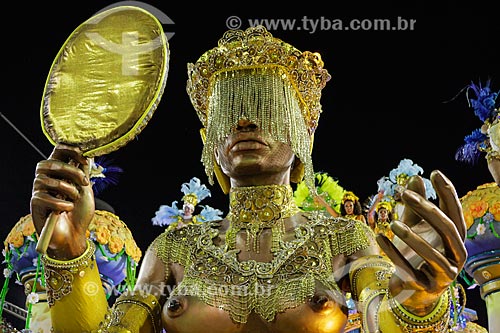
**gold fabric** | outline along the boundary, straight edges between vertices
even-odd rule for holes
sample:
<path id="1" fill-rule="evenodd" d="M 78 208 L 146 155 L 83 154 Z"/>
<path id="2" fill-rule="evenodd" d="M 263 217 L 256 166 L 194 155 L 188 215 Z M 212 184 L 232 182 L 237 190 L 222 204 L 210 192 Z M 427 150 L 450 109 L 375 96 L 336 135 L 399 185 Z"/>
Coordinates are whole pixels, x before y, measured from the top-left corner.
<path id="1" fill-rule="evenodd" d="M 167 78 L 169 54 L 168 44 L 161 25 L 153 15 L 139 7 L 122 6 L 110 9 L 97 14 L 82 24 L 71 34 L 58 53 L 50 69 L 43 94 L 41 109 L 42 129 L 51 143 L 63 143 L 80 147 L 86 156 L 91 157 L 106 154 L 119 148 L 138 135 L 152 116 L 162 95 Z"/>
<path id="2" fill-rule="evenodd" d="M 308 223 L 298 227 L 293 240 L 281 242 L 271 262 L 258 262 L 254 260 L 239 261 L 236 249 L 228 249 L 224 244 L 218 245 L 213 241 L 219 237 L 220 222 L 211 222 L 200 225 L 190 225 L 182 229 L 164 232 L 151 244 L 151 248 L 166 265 L 177 263 L 186 268 L 182 281 L 173 290 L 171 296 L 195 296 L 207 304 L 228 311 L 231 318 L 237 323 L 245 323 L 250 313 L 254 312 L 267 321 L 272 321 L 279 312 L 301 305 L 314 295 L 316 281 L 333 291 L 341 292 L 333 276 L 332 257 L 339 255 L 350 255 L 356 251 L 366 248 L 370 243 L 370 229 L 358 221 L 341 218 L 334 218 L 322 211 L 306 212 Z"/>

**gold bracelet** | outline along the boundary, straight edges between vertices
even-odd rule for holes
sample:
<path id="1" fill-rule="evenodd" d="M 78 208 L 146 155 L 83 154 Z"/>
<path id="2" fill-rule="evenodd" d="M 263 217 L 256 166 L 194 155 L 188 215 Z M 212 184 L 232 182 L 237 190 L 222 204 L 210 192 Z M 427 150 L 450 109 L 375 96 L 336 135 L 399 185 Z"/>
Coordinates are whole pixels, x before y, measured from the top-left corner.
<path id="1" fill-rule="evenodd" d="M 440 296 L 438 303 L 430 313 L 424 316 L 418 316 L 408 311 L 390 295 L 390 292 L 387 293 L 389 304 L 389 308 L 398 321 L 400 327 L 402 327 L 405 332 L 446 332 L 449 326 L 450 318 L 450 299 L 449 288 Z"/>
<path id="2" fill-rule="evenodd" d="M 87 248 L 81 256 L 67 261 L 56 260 L 44 255 L 41 257 L 44 266 L 44 270 L 46 285 L 48 302 L 49 306 L 54 305 L 55 301 L 59 300 L 72 292 L 72 287 L 74 279 L 74 275 L 77 274 L 81 277 L 83 277 L 87 268 L 92 268 L 95 263 L 95 246 L 93 242 L 87 239 Z"/>
<path id="3" fill-rule="evenodd" d="M 140 292 L 129 292 L 128 294 L 124 294 L 117 299 L 110 311 L 110 313 L 105 316 L 105 320 L 101 323 L 99 331 L 104 333 L 111 332 L 122 331 L 116 328 L 124 328 L 128 331 L 132 332 L 139 331 L 147 318 L 149 318 L 154 333 L 160 333 L 160 319 L 161 309 L 160 304 L 155 296 L 151 294 L 147 294 Z"/>
<path id="4" fill-rule="evenodd" d="M 373 314 L 369 313 L 368 309 L 372 301 L 377 297 L 384 294 L 388 293 L 388 289 L 377 289 L 373 290 L 369 288 L 367 288 L 361 292 L 360 297 L 360 301 L 359 306 L 362 310 L 362 327 L 366 327 L 367 333 L 369 327 L 368 318 L 373 316 L 374 322 L 378 324 L 378 310 L 380 306 L 381 302 L 379 300 L 379 303 Z"/>
<path id="5" fill-rule="evenodd" d="M 355 299 L 360 299 L 362 298 L 361 294 L 368 288 L 381 290 L 387 288 L 389 280 L 394 271 L 394 266 L 386 257 L 378 255 L 371 255 L 373 256 L 368 256 L 358 259 L 352 266 L 349 275 L 350 275 L 351 289 Z"/>

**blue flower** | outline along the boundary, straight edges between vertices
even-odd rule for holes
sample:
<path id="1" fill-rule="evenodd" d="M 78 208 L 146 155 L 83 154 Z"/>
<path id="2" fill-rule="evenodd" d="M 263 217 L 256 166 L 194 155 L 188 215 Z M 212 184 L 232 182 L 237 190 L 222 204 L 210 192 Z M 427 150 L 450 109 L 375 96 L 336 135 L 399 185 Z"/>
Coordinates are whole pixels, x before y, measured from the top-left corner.
<path id="1" fill-rule="evenodd" d="M 483 222 L 486 223 L 490 223 L 495 221 L 495 219 L 492 213 L 489 212 L 487 213 L 483 216 Z"/>

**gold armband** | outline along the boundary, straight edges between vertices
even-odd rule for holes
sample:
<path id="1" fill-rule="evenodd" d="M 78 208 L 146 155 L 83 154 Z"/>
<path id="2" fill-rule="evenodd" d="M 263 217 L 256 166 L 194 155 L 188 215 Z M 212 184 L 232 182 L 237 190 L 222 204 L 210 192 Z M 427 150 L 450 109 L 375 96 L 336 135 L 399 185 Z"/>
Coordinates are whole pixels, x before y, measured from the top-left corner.
<path id="1" fill-rule="evenodd" d="M 397 320 L 393 323 L 398 327 L 400 331 L 407 333 L 420 333 L 445 332 L 449 329 L 450 317 L 450 294 L 449 289 L 442 294 L 433 310 L 428 314 L 424 316 L 418 316 L 408 311 L 388 293 L 384 298 L 383 304 L 380 309 L 380 314 L 381 322 L 389 323 L 393 320 L 387 317 L 390 315 Z M 396 330 L 392 328 L 391 332 Z"/>
<path id="2" fill-rule="evenodd" d="M 95 246 L 93 242 L 87 240 L 87 248 L 82 255 L 74 259 L 66 261 L 62 261 L 51 258 L 45 255 L 41 257 L 44 265 L 45 278 L 47 291 L 48 303 L 52 307 L 55 303 L 55 301 L 61 300 L 64 296 L 68 295 L 72 292 L 75 276 L 84 277 L 87 271 L 93 269 L 95 264 L 95 259 L 94 254 L 95 250 Z"/>
<path id="3" fill-rule="evenodd" d="M 140 332 L 142 327 L 148 326 L 150 332 L 159 333 L 161 329 L 161 316 L 160 318 L 161 309 L 160 305 L 155 295 L 136 292 L 132 292 L 129 294 L 124 294 L 119 297 L 110 311 L 106 316 L 98 332 L 107 333 L 129 332 L 133 333 Z"/>
<path id="4" fill-rule="evenodd" d="M 386 289 L 388 285 L 388 281 L 394 271 L 394 267 L 391 261 L 387 257 L 378 255 L 373 255 L 369 256 L 366 256 L 357 260 L 353 263 L 349 274 L 351 285 L 351 289 L 354 297 L 361 301 L 362 298 L 367 298 L 363 295 L 371 292 L 372 291 Z"/>
<path id="5" fill-rule="evenodd" d="M 89 332 L 98 327 L 100 323 L 103 319 L 108 309 L 108 305 L 95 258 L 95 244 L 91 241 L 87 239 L 87 249 L 80 257 L 66 261 L 55 260 L 46 256 L 42 256 L 42 260 L 44 267 L 47 294 L 47 298 L 50 309 L 53 332 Z"/>
<path id="6" fill-rule="evenodd" d="M 366 331 L 372 331 L 368 328 L 373 328 L 378 325 L 378 306 L 380 305 L 382 297 L 387 293 L 388 282 L 394 271 L 394 267 L 387 257 L 378 255 L 362 257 L 354 262 L 350 270 L 351 289 L 355 298 L 358 302 L 357 308 L 362 313 L 362 324 Z"/>

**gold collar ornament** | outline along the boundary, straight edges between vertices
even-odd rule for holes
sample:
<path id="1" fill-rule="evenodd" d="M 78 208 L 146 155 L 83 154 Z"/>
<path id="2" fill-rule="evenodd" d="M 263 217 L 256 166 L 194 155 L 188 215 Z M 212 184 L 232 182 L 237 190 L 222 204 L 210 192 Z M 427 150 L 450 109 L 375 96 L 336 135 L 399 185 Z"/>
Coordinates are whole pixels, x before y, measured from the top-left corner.
<path id="1" fill-rule="evenodd" d="M 236 235 L 242 230 L 246 230 L 246 245 L 247 251 L 253 250 L 259 254 L 260 248 L 259 236 L 262 230 L 267 228 L 272 230 L 272 241 L 271 252 L 275 252 L 279 250 L 285 230 L 284 221 L 285 219 L 294 215 L 299 212 L 298 208 L 293 197 L 293 191 L 290 185 L 266 185 L 264 186 L 242 187 L 232 188 L 230 194 L 230 210 L 227 217 L 230 222 L 230 226 L 226 234 L 226 244 L 227 250 L 231 250 L 235 248 L 236 240 Z M 250 248 L 250 240 L 253 244 Z"/>

